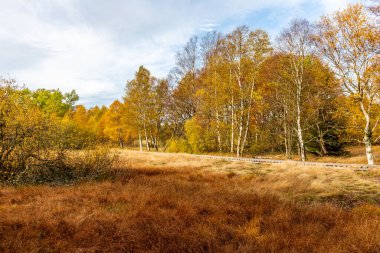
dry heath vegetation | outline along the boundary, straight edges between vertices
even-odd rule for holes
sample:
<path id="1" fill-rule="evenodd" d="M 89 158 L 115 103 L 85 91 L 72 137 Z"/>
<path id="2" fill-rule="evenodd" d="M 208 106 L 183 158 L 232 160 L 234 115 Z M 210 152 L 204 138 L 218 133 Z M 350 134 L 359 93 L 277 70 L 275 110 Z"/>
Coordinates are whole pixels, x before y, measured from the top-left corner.
<path id="1" fill-rule="evenodd" d="M 121 151 L 119 160 L 108 170 L 101 181 L 88 181 L 65 186 L 25 186 L 15 187 L 5 186 L 0 189 L 0 252 L 7 252 L 380 252 L 380 208 L 379 204 L 380 174 L 376 171 L 360 172 L 345 170 L 298 167 L 291 163 L 283 165 L 259 165 L 240 162 L 229 162 L 196 158 L 186 155 L 180 155 Z"/>

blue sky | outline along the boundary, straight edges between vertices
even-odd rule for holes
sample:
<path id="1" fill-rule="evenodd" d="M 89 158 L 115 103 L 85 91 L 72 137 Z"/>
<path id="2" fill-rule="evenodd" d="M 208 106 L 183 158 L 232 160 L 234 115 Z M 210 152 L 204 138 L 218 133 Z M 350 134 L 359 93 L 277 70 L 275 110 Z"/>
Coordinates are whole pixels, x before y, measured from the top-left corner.
<path id="1" fill-rule="evenodd" d="M 32 89 L 41 88 L 58 88 L 63 91 L 76 90 L 81 98 L 80 102 L 88 106 L 108 104 L 123 96 L 126 81 L 132 78 L 139 65 L 144 65 L 156 76 L 164 78 L 174 65 L 176 51 L 180 49 L 192 35 L 200 35 L 212 29 L 225 33 L 231 31 L 237 26 L 245 24 L 254 29 L 258 28 L 265 29 L 274 38 L 291 19 L 303 17 L 313 21 L 322 15 L 343 8 L 349 3 L 358 2 L 358 0 L 228 0 L 221 1 L 211 0 L 90 0 L 0 0 L 0 75 L 17 79 L 21 83 Z"/>

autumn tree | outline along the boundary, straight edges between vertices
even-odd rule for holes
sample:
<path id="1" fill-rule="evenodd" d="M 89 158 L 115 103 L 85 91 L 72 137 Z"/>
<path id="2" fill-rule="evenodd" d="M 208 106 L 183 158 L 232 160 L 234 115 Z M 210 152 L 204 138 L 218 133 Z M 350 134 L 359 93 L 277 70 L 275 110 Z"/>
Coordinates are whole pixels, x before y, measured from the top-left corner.
<path id="1" fill-rule="evenodd" d="M 261 83 L 258 92 L 262 98 L 256 106 L 256 112 L 260 112 L 260 114 L 255 114 L 257 123 L 255 127 L 258 131 L 259 138 L 263 143 L 257 147 L 266 152 L 269 148 L 272 150 L 285 151 L 287 159 L 291 159 L 297 141 L 297 98 L 296 94 L 297 86 L 295 86 L 289 70 L 289 55 L 281 53 L 276 53 L 266 61 L 261 71 Z M 300 111 L 302 120 L 301 123 L 306 150 L 317 155 L 326 155 L 341 154 L 343 150 L 342 142 L 344 138 L 338 138 L 344 127 L 344 120 L 340 116 L 339 105 L 341 93 L 339 83 L 330 69 L 325 65 L 316 57 L 312 57 L 307 67 L 304 71 L 303 77 L 305 85 L 301 95 L 308 100 L 303 103 Z"/>
<path id="2" fill-rule="evenodd" d="M 92 146 L 97 142 L 96 134 L 93 131 L 92 125 L 89 124 L 89 111 L 82 105 L 78 105 L 73 108 L 67 112 L 66 112 L 64 117 L 60 120 L 63 128 L 63 132 L 64 144 L 66 148 L 75 149 L 81 149 Z"/>
<path id="3" fill-rule="evenodd" d="M 248 136 L 249 126 L 251 119 L 251 111 L 258 74 L 261 65 L 272 49 L 271 48 L 268 34 L 262 30 L 250 31 L 245 25 L 236 29 L 226 36 L 224 44 L 224 60 L 227 61 L 230 75 L 230 88 L 232 112 L 231 117 L 232 121 L 236 123 L 230 126 L 237 129 L 236 152 L 236 156 L 242 156 Z M 231 143 L 234 143 L 234 131 L 231 129 Z"/>
<path id="4" fill-rule="evenodd" d="M 262 30 L 251 31 L 246 27 L 240 27 L 231 33 L 225 36 L 215 33 L 207 33 L 201 40 L 198 51 L 185 59 L 198 59 L 198 69 L 188 68 L 187 74 L 180 80 L 173 93 L 174 97 L 181 98 L 177 95 L 192 97 L 194 112 L 184 114 L 184 110 L 178 110 L 178 108 L 187 108 L 182 106 L 176 106 L 179 115 L 183 115 L 183 122 L 192 121 L 186 124 L 186 134 L 193 133 L 200 127 L 204 129 L 198 141 L 204 140 L 205 143 L 199 145 L 206 149 L 222 151 L 229 143 L 231 152 L 236 152 L 236 156 L 241 156 L 248 142 L 250 125 L 252 118 L 252 106 L 254 101 L 256 84 L 260 67 L 271 51 L 269 36 Z M 188 80 L 193 80 L 194 86 L 184 85 L 192 82 Z M 196 49 L 193 39 L 191 48 Z M 194 147 L 195 138 L 191 138 Z M 184 99 L 179 99 L 183 105 Z"/>
<path id="5" fill-rule="evenodd" d="M 15 80 L 9 80 L 1 78 L 0 81 L 0 168 L 2 175 L 4 178 L 7 168 L 11 168 L 13 163 L 17 163 L 17 159 L 15 159 L 14 155 L 32 135 L 34 130 L 38 129 L 41 114 L 27 115 L 34 110 L 27 107 L 33 105 L 30 97 L 21 96 L 20 91 L 15 84 Z M 29 116 L 31 116 L 30 124 L 26 124 Z M 24 103 L 28 106 L 22 106 Z"/>
<path id="6" fill-rule="evenodd" d="M 148 69 L 141 66 L 136 73 L 134 79 L 127 82 L 126 91 L 126 95 L 124 96 L 124 100 L 126 108 L 127 119 L 127 125 L 138 135 L 140 150 L 142 150 L 142 138 L 144 137 L 146 147 L 148 151 L 152 147 L 158 150 L 159 146 L 159 141 L 163 133 L 165 122 L 168 116 L 168 104 L 170 99 L 169 94 L 170 94 L 168 81 L 164 79 L 158 79 L 151 75 Z"/>
<path id="7" fill-rule="evenodd" d="M 47 89 L 39 89 L 33 92 L 33 99 L 46 115 L 51 115 L 53 114 L 59 117 L 63 117 L 67 111 L 71 110 L 79 99 L 79 97 L 75 91 L 75 90 L 64 94 L 58 89 L 49 90 Z"/>
<path id="8" fill-rule="evenodd" d="M 287 55 L 288 62 L 287 69 L 291 78 L 292 85 L 295 87 L 296 105 L 296 127 L 300 157 L 302 161 L 306 161 L 306 155 L 304 138 L 302 126 L 302 118 L 301 113 L 305 98 L 303 92 L 308 84 L 306 82 L 304 74 L 312 58 L 311 57 L 312 52 L 311 49 L 311 26 L 309 22 L 305 20 L 293 20 L 288 28 L 285 28 L 277 40 L 278 48 L 279 51 Z"/>
<path id="9" fill-rule="evenodd" d="M 124 148 L 126 138 L 128 134 L 128 130 L 126 127 L 125 118 L 124 120 L 125 114 L 125 108 L 123 104 L 118 100 L 117 100 L 112 103 L 107 111 L 104 116 L 104 125 L 105 123 L 104 129 L 104 133 L 107 137 L 113 141 L 115 141 L 119 144 L 120 148 Z"/>
<path id="10" fill-rule="evenodd" d="M 342 95 L 339 83 L 334 74 L 329 67 L 322 63 L 320 59 L 314 56 L 309 66 L 305 72 L 305 79 L 308 85 L 303 96 L 307 97 L 307 103 L 303 104 L 302 117 L 304 122 L 303 127 L 305 134 L 305 149 L 312 153 L 322 156 L 329 155 L 341 155 L 343 152 L 343 138 L 340 138 L 345 127 L 345 119 L 339 114 L 339 102 Z"/>
<path id="11" fill-rule="evenodd" d="M 202 120 L 207 122 L 211 127 L 213 133 L 216 137 L 217 143 L 217 150 L 221 152 L 223 151 L 228 135 L 226 131 L 226 115 L 225 115 L 228 102 L 228 96 L 226 96 L 226 89 L 225 82 L 223 82 L 223 71 L 221 55 L 221 45 L 222 35 L 215 32 L 209 32 L 201 39 L 201 53 L 202 61 L 204 65 L 199 76 L 200 87 L 196 94 L 196 96 L 200 102 L 197 108 L 198 122 Z"/>
<path id="12" fill-rule="evenodd" d="M 368 164 L 374 164 L 374 159 L 372 151 L 373 134 L 380 120 L 379 115 L 374 113 L 374 107 L 377 107 L 379 102 L 379 62 L 380 34 L 379 26 L 366 12 L 364 6 L 358 4 L 351 5 L 345 10 L 339 11 L 332 15 L 323 17 L 317 24 L 317 33 L 314 39 L 316 45 L 341 82 L 347 95 L 352 96 L 355 100 L 357 105 L 360 109 L 365 122 L 363 128 L 363 141 L 365 145 Z"/>
<path id="13" fill-rule="evenodd" d="M 97 142 L 102 143 L 106 143 L 107 141 L 107 137 L 104 132 L 105 126 L 105 115 L 108 110 L 108 108 L 107 107 L 103 105 L 102 107 L 96 106 L 88 110 L 88 125 L 90 126 L 91 130 L 95 135 L 97 139 Z"/>
<path id="14" fill-rule="evenodd" d="M 265 128 L 267 131 L 273 128 L 272 132 L 273 132 L 275 136 L 270 136 L 271 139 L 280 141 L 274 145 L 283 145 L 287 159 L 291 159 L 293 152 L 293 146 L 296 138 L 294 129 L 296 128 L 295 120 L 296 116 L 295 98 L 294 94 L 296 94 L 294 85 L 292 85 L 291 76 L 287 70 L 289 60 L 286 54 L 278 53 L 267 59 L 260 73 L 264 84 L 261 89 L 261 93 L 263 97 L 263 106 L 265 107 L 264 114 L 268 115 L 272 115 L 271 118 L 266 117 L 262 121 L 262 128 Z"/>
<path id="15" fill-rule="evenodd" d="M 168 107 L 170 99 L 170 93 L 168 80 L 164 79 L 158 79 L 154 78 L 153 81 L 153 108 L 151 116 L 151 140 L 156 151 L 159 149 L 160 143 L 165 143 L 165 139 L 167 130 L 168 110 Z"/>
<path id="16" fill-rule="evenodd" d="M 171 101 L 169 105 L 169 114 L 170 120 L 173 124 L 173 134 L 177 135 L 178 138 L 183 135 L 185 121 L 190 119 L 195 115 L 198 102 L 195 95 L 199 87 L 199 82 L 198 80 L 199 70 L 203 64 L 200 57 L 200 48 L 198 36 L 193 36 L 186 44 L 176 55 L 175 67 L 170 71 L 169 78 L 172 88 L 172 92 Z"/>

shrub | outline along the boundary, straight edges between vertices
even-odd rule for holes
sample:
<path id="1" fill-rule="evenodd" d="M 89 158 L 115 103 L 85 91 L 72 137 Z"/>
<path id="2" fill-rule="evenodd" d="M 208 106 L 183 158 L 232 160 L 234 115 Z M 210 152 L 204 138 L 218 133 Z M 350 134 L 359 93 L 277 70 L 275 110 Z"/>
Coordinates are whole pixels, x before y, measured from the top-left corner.
<path id="1" fill-rule="evenodd" d="M 167 152 L 178 153 L 185 153 L 189 151 L 189 145 L 186 139 L 180 138 L 180 139 L 172 141 L 170 143 L 167 150 L 169 151 Z"/>
<path id="2" fill-rule="evenodd" d="M 117 152 L 115 151 L 112 152 L 109 148 L 101 147 L 99 148 L 82 151 L 78 154 L 72 156 L 69 162 L 70 166 L 73 168 L 76 181 L 77 180 L 84 180 L 99 179 L 106 176 L 110 170 L 115 164 L 118 160 L 119 156 Z"/>
<path id="3" fill-rule="evenodd" d="M 5 181 L 3 182 L 13 184 L 42 184 L 59 185 L 72 183 L 81 181 L 96 180 L 105 177 L 112 167 L 118 158 L 118 154 L 110 152 L 110 150 L 105 148 L 97 148 L 97 149 L 81 151 L 75 151 L 70 154 L 61 152 L 43 160 L 35 161 L 17 173 L 10 173 Z"/>
<path id="4" fill-rule="evenodd" d="M 95 142 L 95 137 L 85 127 L 81 128 L 75 125 L 64 124 L 61 118 L 51 115 L 44 114 L 30 91 L 26 89 L 18 87 L 13 80 L 5 80 L 0 78 L 0 182 L 20 184 L 21 183 L 28 183 L 35 184 L 39 183 L 62 184 L 78 180 L 97 177 L 112 165 L 116 155 L 109 154 L 109 150 L 103 149 L 98 149 L 74 153 L 68 150 L 93 147 Z"/>

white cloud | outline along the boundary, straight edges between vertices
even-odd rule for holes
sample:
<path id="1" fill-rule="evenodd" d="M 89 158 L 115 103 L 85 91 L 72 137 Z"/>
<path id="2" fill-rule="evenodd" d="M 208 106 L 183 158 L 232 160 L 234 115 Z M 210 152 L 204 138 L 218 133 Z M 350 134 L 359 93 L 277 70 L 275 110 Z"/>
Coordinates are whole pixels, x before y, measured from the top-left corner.
<path id="1" fill-rule="evenodd" d="M 330 13 L 343 8 L 347 6 L 347 5 L 351 3 L 357 2 L 359 1 L 347 0 L 321 0 L 322 4 L 324 8 L 324 12 L 329 13 Z"/>
<path id="2" fill-rule="evenodd" d="M 126 80 L 131 79 L 138 66 L 143 64 L 149 68 L 154 75 L 164 77 L 173 65 L 175 53 L 187 40 L 192 34 L 215 30 L 228 31 L 239 22 L 245 22 L 248 18 L 253 18 L 256 11 L 271 10 L 281 14 L 281 18 L 287 19 L 295 11 L 312 2 L 322 7 L 324 11 L 331 11 L 341 7 L 351 0 L 316 0 L 312 1 L 304 0 L 268 0 L 264 1 L 242 0 L 216 1 L 188 0 L 179 1 L 173 0 L 156 1 L 152 0 L 80 0 L 0 0 L 0 74 L 7 74 L 32 88 L 59 88 L 64 91 L 76 89 L 81 98 L 81 102 L 87 105 L 106 104 L 122 96 Z M 273 16 L 274 22 L 278 25 L 268 28 L 272 33 L 286 24 Z"/>

